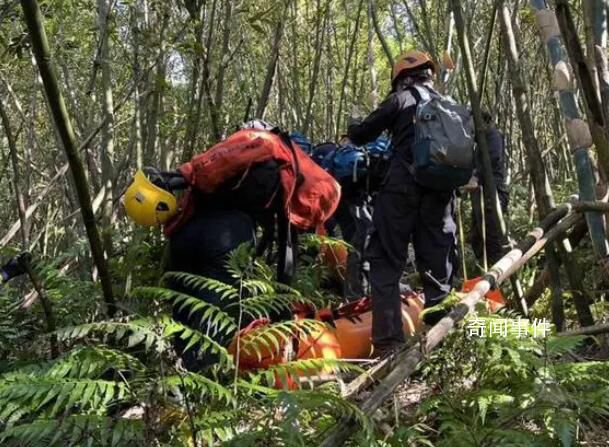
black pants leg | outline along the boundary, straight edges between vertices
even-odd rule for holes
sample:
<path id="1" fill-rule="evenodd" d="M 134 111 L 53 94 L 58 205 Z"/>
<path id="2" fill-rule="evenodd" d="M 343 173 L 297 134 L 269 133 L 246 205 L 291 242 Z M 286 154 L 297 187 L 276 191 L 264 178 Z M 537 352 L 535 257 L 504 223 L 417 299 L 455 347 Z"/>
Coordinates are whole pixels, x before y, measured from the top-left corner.
<path id="1" fill-rule="evenodd" d="M 248 242 L 255 244 L 255 228 L 252 219 L 244 213 L 234 210 L 208 210 L 195 216 L 170 237 L 170 270 L 189 273 L 216 280 L 229 284 L 234 284 L 236 280 L 227 269 L 226 262 L 229 253 L 243 243 Z M 197 288 L 179 281 L 173 281 L 169 286 L 174 290 L 190 295 L 226 311 L 237 321 L 239 310 L 234 307 L 227 309 L 228 301 L 221 298 L 220 294 L 213 290 Z M 207 354 L 199 358 L 196 353 L 196 347 L 185 351 L 186 343 L 177 336 L 175 342 L 188 370 L 198 370 L 214 363 L 217 359 L 213 355 Z M 176 321 L 207 334 L 208 324 L 202 319 L 203 311 L 191 313 L 191 308 L 182 308 L 177 303 L 173 309 L 173 317 Z M 222 336 L 218 334 L 209 334 L 218 343 L 227 344 L 233 335 Z M 250 323 L 246 318 L 241 325 Z"/>
<path id="2" fill-rule="evenodd" d="M 484 215 L 486 249 L 487 259 L 490 266 L 501 258 L 505 252 L 502 242 L 500 228 L 492 212 L 492 208 L 485 198 Z M 482 227 L 483 223 L 481 196 L 481 191 L 477 190 L 471 194 L 472 204 L 472 218 L 470 240 L 471 245 L 475 255 L 479 262 L 482 263 L 484 251 L 484 247 Z M 507 211 L 507 198 L 500 194 L 500 202 L 504 215 Z"/>
<path id="3" fill-rule="evenodd" d="M 415 183 L 404 164 L 397 160 L 393 160 L 386 181 L 376 199 L 373 220 L 374 227 L 367 252 L 367 256 L 371 265 L 370 277 L 373 305 L 373 322 L 372 335 L 373 343 L 377 348 L 403 343 L 404 339 L 399 288 L 399 282 L 406 264 L 408 255 L 408 243 L 413 239 L 420 274 L 422 274 L 428 307 L 441 301 L 450 290 L 453 273 L 453 264 L 455 256 L 455 235 L 456 227 L 453 217 L 453 194 L 433 191 L 423 188 Z"/>
<path id="4" fill-rule="evenodd" d="M 451 290 L 454 272 L 453 267 L 457 258 L 456 247 L 456 224 L 454 220 L 454 211 L 455 203 L 453 194 L 431 191 L 427 191 L 422 194 L 417 224 L 413 239 L 418 271 L 422 280 L 425 298 L 425 307 L 431 307 L 441 302 Z"/>
<path id="5" fill-rule="evenodd" d="M 419 203 L 419 190 L 405 168 L 397 163 L 393 163 L 383 187 L 376 197 L 373 219 L 373 227 L 366 255 L 370 263 L 370 280 L 373 310 L 372 337 L 374 346 L 378 348 L 403 343 L 404 337 L 402 321 L 399 282 L 407 261 L 408 244 L 416 226 Z"/>
<path id="6" fill-rule="evenodd" d="M 362 298 L 366 293 L 367 279 L 365 275 L 363 264 L 366 241 L 372 227 L 372 210 L 367 203 L 360 203 L 351 205 L 350 209 L 355 225 L 355 231 L 351 240 L 346 241 L 352 245 L 353 249 L 349 251 L 347 261 L 344 294 L 345 298 L 350 301 Z"/>

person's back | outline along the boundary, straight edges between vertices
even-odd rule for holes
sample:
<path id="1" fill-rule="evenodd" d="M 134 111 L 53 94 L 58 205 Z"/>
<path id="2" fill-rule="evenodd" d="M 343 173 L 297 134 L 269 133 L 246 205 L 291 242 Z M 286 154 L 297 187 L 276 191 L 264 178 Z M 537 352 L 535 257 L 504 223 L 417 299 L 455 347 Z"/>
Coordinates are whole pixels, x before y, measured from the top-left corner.
<path id="1" fill-rule="evenodd" d="M 415 89 L 408 87 L 402 87 L 402 89 L 391 93 L 379 108 L 366 118 L 367 126 L 353 125 L 349 127 L 349 138 L 357 145 L 362 145 L 377 138 L 384 130 L 389 130 L 394 157 L 399 157 L 408 163 L 413 163 L 412 145 L 415 135 L 415 129 L 414 122 L 416 114 L 416 108 L 419 98 Z M 430 83 L 424 80 L 416 81 L 420 86 L 431 88 Z"/>
<path id="2" fill-rule="evenodd" d="M 385 130 L 390 131 L 394 152 L 388 171 L 375 202 L 373 221 L 374 227 L 366 254 L 370 262 L 370 277 L 373 307 L 373 344 L 378 355 L 382 356 L 405 343 L 402 323 L 400 293 L 400 280 L 408 259 L 408 245 L 412 240 L 416 253 L 417 265 L 423 284 L 426 308 L 436 305 L 446 297 L 451 288 L 456 242 L 455 234 L 453 190 L 440 191 L 427 188 L 416 181 L 413 173 L 415 130 L 415 119 L 420 95 L 415 87 L 430 89 L 435 66 L 427 54 L 414 51 L 401 56 L 394 67 L 392 81 L 392 92 L 384 102 L 362 122 L 349 125 L 349 138 L 356 144 L 364 144 L 376 138 Z M 426 318 L 428 323 L 434 323 L 438 314 Z"/>
<path id="3" fill-rule="evenodd" d="M 483 190 L 479 187 L 471 192 L 472 208 L 472 220 L 470 236 L 470 243 L 477 259 L 484 264 L 484 258 L 486 250 L 486 260 L 491 264 L 499 260 L 506 250 L 502 243 L 501 229 L 495 219 L 490 202 L 484 197 Z M 487 125 L 487 129 L 485 134 L 493 176 L 503 214 L 508 213 L 509 193 L 506 181 L 504 156 L 505 152 L 504 137 L 494 124 L 490 113 L 483 111 L 483 117 Z M 477 185 L 484 185 L 484 175 L 480 151 L 477 153 L 475 174 Z M 482 205 L 484 201 L 484 213 Z M 482 243 L 485 239 L 486 244 Z"/>

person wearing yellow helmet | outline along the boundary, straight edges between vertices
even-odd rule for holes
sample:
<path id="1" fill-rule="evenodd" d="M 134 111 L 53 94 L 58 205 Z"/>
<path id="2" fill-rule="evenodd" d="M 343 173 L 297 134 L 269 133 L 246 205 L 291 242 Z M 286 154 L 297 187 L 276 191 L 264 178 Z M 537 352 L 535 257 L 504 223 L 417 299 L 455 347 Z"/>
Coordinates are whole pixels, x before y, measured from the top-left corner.
<path id="1" fill-rule="evenodd" d="M 412 167 L 414 162 L 412 146 L 415 140 L 415 121 L 417 106 L 422 99 L 421 91 L 438 94 L 433 88 L 433 78 L 437 70 L 436 64 L 426 53 L 414 50 L 399 56 L 392 70 L 391 93 L 365 120 L 352 119 L 348 128 L 348 136 L 355 145 L 362 145 L 374 140 L 385 131 L 390 132 L 393 148 L 393 154 L 387 174 L 376 198 L 373 219 L 373 226 L 366 255 L 370 263 L 370 281 L 373 304 L 373 324 L 372 335 L 375 351 L 379 357 L 389 354 L 402 345 L 405 340 L 402 325 L 399 283 L 408 258 L 408 244 L 413 241 L 418 269 L 422 278 L 426 308 L 442 301 L 450 291 L 454 272 L 453 265 L 456 254 L 456 226 L 453 218 L 454 208 L 454 192 L 440 191 L 428 188 L 415 181 Z M 425 322 L 431 324 L 435 314 L 431 313 Z"/>
<path id="2" fill-rule="evenodd" d="M 195 156 L 175 172 L 161 172 L 153 168 L 147 168 L 136 173 L 124 196 L 124 205 L 127 215 L 136 223 L 147 226 L 162 226 L 169 240 L 169 270 L 194 274 L 231 285 L 236 281 L 226 263 L 229 253 L 243 243 L 256 244 L 256 230 L 259 225 L 263 230 L 263 239 L 257 248 L 258 254 L 277 241 L 277 280 L 288 284 L 295 271 L 295 258 L 297 230 L 320 227 L 335 210 L 340 196 L 340 188 L 331 176 L 316 165 L 287 135 L 274 128 L 269 130 L 255 123 L 248 125 L 211 148 Z M 171 280 L 169 285 L 173 290 L 191 295 L 220 308 L 237 318 L 239 309 L 214 290 L 194 287 L 189 281 Z M 187 368 L 195 370 L 215 362 L 214 356 L 196 357 L 197 349 L 187 349 L 179 337 L 175 341 Z M 192 312 L 190 307 L 174 306 L 174 319 L 188 326 L 201 330 L 203 311 Z M 241 320 L 244 326 L 250 323 L 247 316 Z M 217 338 L 218 343 L 228 342 L 223 338 Z M 285 314 L 278 314 L 274 318 L 283 318 Z"/>
<path id="3" fill-rule="evenodd" d="M 123 202 L 126 213 L 135 223 L 145 226 L 160 226 L 165 224 L 178 213 L 177 199 L 171 191 L 174 189 L 170 184 L 171 177 L 180 179 L 182 177 L 169 173 L 164 174 L 154 168 L 144 168 L 144 170 L 138 170 L 135 175 L 131 184 L 125 192 Z"/>

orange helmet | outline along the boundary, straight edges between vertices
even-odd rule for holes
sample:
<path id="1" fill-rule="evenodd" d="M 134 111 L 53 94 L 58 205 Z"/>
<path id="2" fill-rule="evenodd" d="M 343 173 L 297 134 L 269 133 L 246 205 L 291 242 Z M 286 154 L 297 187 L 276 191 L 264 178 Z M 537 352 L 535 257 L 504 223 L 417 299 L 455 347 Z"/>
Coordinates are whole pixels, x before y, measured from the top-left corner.
<path id="1" fill-rule="evenodd" d="M 398 58 L 393 67 L 392 74 L 392 85 L 405 70 L 410 70 L 427 65 L 435 73 L 437 70 L 436 64 L 427 53 L 416 50 L 412 50 L 403 54 Z"/>

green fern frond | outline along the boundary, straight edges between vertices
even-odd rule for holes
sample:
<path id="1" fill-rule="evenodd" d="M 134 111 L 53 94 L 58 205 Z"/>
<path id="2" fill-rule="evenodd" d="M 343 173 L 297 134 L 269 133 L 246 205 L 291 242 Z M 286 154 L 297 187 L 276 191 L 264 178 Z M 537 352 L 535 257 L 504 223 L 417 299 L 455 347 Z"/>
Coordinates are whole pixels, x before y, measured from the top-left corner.
<path id="1" fill-rule="evenodd" d="M 288 392 L 284 391 L 278 394 L 277 399 L 277 403 L 290 402 L 294 403 L 298 406 L 299 412 L 306 410 L 312 411 L 320 415 L 326 413 L 331 414 L 338 418 L 345 416 L 353 419 L 358 422 L 364 437 L 370 443 L 373 438 L 373 425 L 369 417 L 355 404 L 332 393 L 306 390 L 296 390 Z"/>
<path id="2" fill-rule="evenodd" d="M 78 410 L 82 412 L 93 410 L 97 411 L 106 407 L 110 402 L 123 399 L 128 391 L 126 383 L 102 380 L 42 377 L 23 375 L 13 375 L 8 378 L 0 381 L 0 412 L 4 412 L 6 405 L 12 403 L 24 409 L 29 409 L 34 412 L 41 411 L 51 416 L 70 410 Z"/>
<path id="3" fill-rule="evenodd" d="M 178 374 L 167 377 L 162 380 L 164 384 L 170 387 L 174 387 L 184 389 L 188 392 L 201 396 L 208 396 L 218 400 L 219 401 L 223 401 L 228 405 L 233 404 L 235 399 L 231 390 L 223 386 L 219 383 L 195 372 L 187 372 L 183 374 Z"/>
<path id="4" fill-rule="evenodd" d="M 151 318 L 142 318 L 133 320 L 124 319 L 121 321 L 106 321 L 91 323 L 59 329 L 55 333 L 60 341 L 73 341 L 93 336 L 97 334 L 104 339 L 111 336 L 118 340 L 127 339 L 129 348 L 142 343 L 148 351 L 154 347 L 157 351 L 166 351 L 169 347 L 167 341 L 162 335 L 162 320 Z"/>
<path id="5" fill-rule="evenodd" d="M 234 437 L 237 432 L 237 426 L 239 422 L 239 412 L 234 411 L 205 411 L 202 415 L 197 414 L 197 417 L 194 422 L 199 437 L 209 445 L 213 445 L 219 441 L 224 442 L 228 441 Z M 185 423 L 184 427 L 187 434 L 185 438 L 191 434 L 191 429 L 190 425 Z"/>
<path id="6" fill-rule="evenodd" d="M 237 300 L 239 296 L 239 292 L 238 288 L 215 279 L 209 278 L 187 273 L 179 272 L 168 272 L 164 274 L 162 279 L 165 283 L 175 281 L 187 287 L 197 290 L 203 291 L 207 290 L 215 292 L 224 300 Z M 138 289 L 137 288 L 134 292 L 134 295 Z"/>
<path id="7" fill-rule="evenodd" d="M 255 296 L 261 294 L 269 295 L 275 293 L 275 290 L 272 283 L 263 279 L 244 279 L 241 283 L 248 296 Z"/>
<path id="8" fill-rule="evenodd" d="M 545 346 L 547 354 L 551 356 L 560 356 L 570 351 L 576 350 L 584 341 L 588 337 L 584 336 L 552 336 L 547 338 Z"/>
<path id="9" fill-rule="evenodd" d="M 252 382 L 257 383 L 262 379 L 271 386 L 276 386 L 278 381 L 285 387 L 291 379 L 296 385 L 301 386 L 306 383 L 310 383 L 311 378 L 322 375 L 343 373 L 350 372 L 358 374 L 363 372 L 362 368 L 354 364 L 338 359 L 303 359 L 270 366 L 269 368 L 249 374 L 249 378 Z"/>
<path id="10" fill-rule="evenodd" d="M 199 355 L 206 353 L 210 353 L 218 356 L 218 366 L 226 368 L 231 368 L 235 366 L 232 357 L 228 352 L 227 349 L 209 336 L 173 320 L 165 322 L 164 331 L 164 335 L 168 337 L 177 336 L 187 342 L 185 351 L 196 348 Z"/>
<path id="11" fill-rule="evenodd" d="M 59 378 L 94 378 L 98 377 L 103 373 L 111 369 L 116 370 L 126 370 L 140 372 L 145 369 L 145 365 L 139 360 L 133 356 L 124 352 L 101 345 L 96 346 L 89 346 L 79 347 L 73 350 L 57 361 L 46 372 L 47 376 Z"/>
<path id="12" fill-rule="evenodd" d="M 284 344 L 291 342 L 293 337 L 305 337 L 325 329 L 325 323 L 317 320 L 305 319 L 279 322 L 257 328 L 246 336 L 241 339 L 241 349 L 249 355 L 255 354 L 261 360 L 263 351 L 279 352 Z"/>
<path id="13" fill-rule="evenodd" d="M 85 445 L 96 445 L 112 447 L 118 447 L 126 445 L 140 445 L 143 441 L 145 430 L 144 422 L 140 420 L 122 419 L 117 420 L 107 417 L 92 415 L 72 415 L 59 419 L 37 419 L 29 423 L 20 424 L 6 429 L 0 436 L 0 442 L 8 447 L 77 447 Z"/>
<path id="14" fill-rule="evenodd" d="M 236 331 L 236 326 L 233 318 L 216 306 L 198 298 L 168 289 L 148 287 L 143 287 L 135 290 L 134 294 L 143 298 L 167 300 L 172 301 L 179 311 L 189 309 L 189 318 L 198 312 L 199 323 L 201 327 L 205 325 L 208 334 L 215 334 L 219 333 L 228 334 Z"/>

